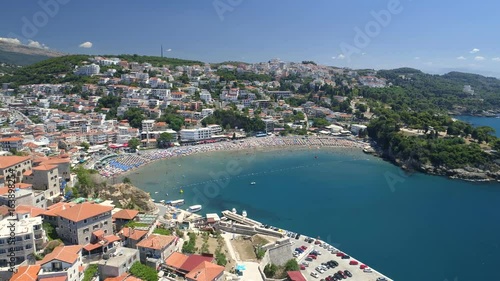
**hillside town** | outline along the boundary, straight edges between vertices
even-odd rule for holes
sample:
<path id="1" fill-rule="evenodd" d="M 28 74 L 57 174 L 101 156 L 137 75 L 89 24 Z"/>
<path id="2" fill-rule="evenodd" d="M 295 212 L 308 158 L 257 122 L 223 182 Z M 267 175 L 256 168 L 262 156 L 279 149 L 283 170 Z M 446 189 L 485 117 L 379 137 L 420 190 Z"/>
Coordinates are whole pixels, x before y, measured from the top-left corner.
<path id="1" fill-rule="evenodd" d="M 104 178 L 116 176 L 154 160 L 199 151 L 268 145 L 280 146 L 295 145 L 365 146 L 361 142 L 366 136 L 367 122 L 374 116 L 361 95 L 353 95 L 358 85 L 378 88 L 387 86 L 386 81 L 372 73 L 360 74 L 354 71 L 317 65 L 313 62 L 291 63 L 275 60 L 254 64 L 236 63 L 174 66 L 132 62 L 113 57 L 90 57 L 74 68 L 73 73 L 53 73 L 58 77 L 71 76 L 89 79 L 95 83 L 28 84 L 20 85 L 3 84 L 0 93 L 0 125 L 0 170 L 0 280 L 105 280 L 109 281 L 150 280 L 180 280 L 203 281 L 230 280 L 265 280 L 269 275 L 290 280 L 316 280 L 317 274 L 305 260 L 316 260 L 320 248 L 334 257 L 341 252 L 326 242 L 255 222 L 233 212 L 200 216 L 166 204 L 156 204 L 149 210 L 124 206 L 109 198 L 86 198 L 77 196 L 82 186 L 82 169 L 96 172 Z M 337 278 L 354 274 L 353 280 L 371 280 L 381 275 L 364 265 L 358 269 L 346 258 L 335 265 L 325 260 L 333 268 L 341 263 Z"/>

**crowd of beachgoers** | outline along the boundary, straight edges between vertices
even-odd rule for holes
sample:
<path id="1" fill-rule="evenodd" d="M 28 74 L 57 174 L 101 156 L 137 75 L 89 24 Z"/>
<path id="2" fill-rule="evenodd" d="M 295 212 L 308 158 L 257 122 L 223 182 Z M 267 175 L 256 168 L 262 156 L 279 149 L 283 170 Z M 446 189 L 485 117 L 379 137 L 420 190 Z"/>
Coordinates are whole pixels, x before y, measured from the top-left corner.
<path id="1" fill-rule="evenodd" d="M 228 141 L 189 146 L 183 146 L 160 150 L 156 149 L 154 150 L 142 151 L 132 154 L 122 154 L 115 158 L 108 161 L 103 167 L 99 169 L 99 173 L 105 177 L 113 177 L 135 169 L 152 162 L 158 160 L 184 156 L 200 153 L 219 151 L 226 151 L 243 150 L 265 148 L 282 148 L 298 146 L 314 148 L 321 147 L 337 147 L 359 149 L 366 147 L 366 143 L 359 141 L 345 138 L 331 137 L 308 137 L 290 136 L 288 137 L 276 137 L 250 138 L 242 140 Z"/>

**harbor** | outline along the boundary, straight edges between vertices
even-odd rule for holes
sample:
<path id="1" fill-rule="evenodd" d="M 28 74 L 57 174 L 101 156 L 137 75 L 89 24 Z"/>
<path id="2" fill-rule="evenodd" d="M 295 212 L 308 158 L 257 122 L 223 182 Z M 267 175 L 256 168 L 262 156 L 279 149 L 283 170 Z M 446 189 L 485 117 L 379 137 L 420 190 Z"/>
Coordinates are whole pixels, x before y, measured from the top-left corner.
<path id="1" fill-rule="evenodd" d="M 227 280 L 249 280 L 251 274 L 253 280 L 266 280 L 264 269 L 268 263 L 278 263 L 292 259 L 297 261 L 301 273 L 306 280 L 340 280 L 342 276 L 354 281 L 389 281 L 393 280 L 327 242 L 320 239 L 304 235 L 274 226 L 263 224 L 255 220 L 248 218 L 246 210 L 239 214 L 236 209 L 221 211 L 221 218 L 215 213 L 202 216 L 189 211 L 189 208 L 185 210 L 175 207 L 156 204 L 166 209 L 165 217 L 179 225 L 183 225 L 191 231 L 197 232 L 209 229 L 220 231 L 225 240 L 230 253 L 236 263 L 245 265 L 246 271 L 239 274 L 243 274 Z M 263 258 L 258 260 L 246 258 L 245 253 L 239 251 L 235 241 L 243 241 L 259 237 L 268 243 L 260 246 L 267 251 Z"/>

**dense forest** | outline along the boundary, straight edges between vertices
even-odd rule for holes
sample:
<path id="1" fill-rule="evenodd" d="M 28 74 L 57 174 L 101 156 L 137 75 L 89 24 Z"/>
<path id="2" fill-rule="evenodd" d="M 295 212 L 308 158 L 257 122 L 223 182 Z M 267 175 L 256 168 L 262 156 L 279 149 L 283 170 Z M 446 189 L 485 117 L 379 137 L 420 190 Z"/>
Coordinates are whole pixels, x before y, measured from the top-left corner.
<path id="1" fill-rule="evenodd" d="M 204 63 L 200 61 L 188 60 L 173 58 L 162 57 L 152 56 L 143 56 L 135 54 L 131 55 L 124 54 L 120 55 L 107 55 L 104 57 L 116 57 L 129 62 L 148 63 L 152 64 L 154 67 L 167 66 L 174 67 L 178 66 L 191 65 L 204 65 Z"/>

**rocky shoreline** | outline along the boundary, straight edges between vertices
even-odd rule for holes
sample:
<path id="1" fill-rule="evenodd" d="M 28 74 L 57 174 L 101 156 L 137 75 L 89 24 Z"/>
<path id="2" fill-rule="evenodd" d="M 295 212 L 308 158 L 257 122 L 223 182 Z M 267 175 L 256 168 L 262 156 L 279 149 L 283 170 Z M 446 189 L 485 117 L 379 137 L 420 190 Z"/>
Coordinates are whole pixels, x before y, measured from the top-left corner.
<path id="1" fill-rule="evenodd" d="M 388 151 L 384 151 L 380 148 L 376 146 L 371 146 L 371 149 L 365 149 L 364 152 L 379 157 L 392 163 L 407 172 L 419 172 L 425 174 L 447 177 L 451 179 L 457 179 L 472 182 L 500 182 L 500 170 L 498 171 L 483 170 L 478 168 L 469 167 L 454 169 L 440 166 L 436 166 L 428 164 L 410 163 L 391 157 L 391 155 Z"/>

